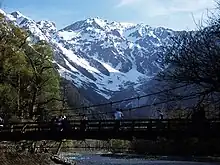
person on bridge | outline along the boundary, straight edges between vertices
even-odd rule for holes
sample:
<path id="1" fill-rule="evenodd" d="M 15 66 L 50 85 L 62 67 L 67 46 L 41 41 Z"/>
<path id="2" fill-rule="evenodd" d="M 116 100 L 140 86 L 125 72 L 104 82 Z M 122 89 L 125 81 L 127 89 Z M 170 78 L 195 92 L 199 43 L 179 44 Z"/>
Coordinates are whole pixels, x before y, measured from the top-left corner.
<path id="1" fill-rule="evenodd" d="M 63 122 L 63 116 L 61 114 L 58 118 L 57 117 L 55 122 L 58 130 L 59 131 L 63 131 L 62 120 Z"/>
<path id="2" fill-rule="evenodd" d="M 4 122 L 3 118 L 0 117 L 0 132 L 2 130 L 4 126 Z"/>
<path id="3" fill-rule="evenodd" d="M 64 114 L 62 121 L 62 127 L 64 131 L 66 131 L 71 130 L 71 126 L 66 116 Z"/>
<path id="4" fill-rule="evenodd" d="M 160 110 L 158 110 L 159 115 L 159 119 L 161 119 L 161 121 L 164 117 L 164 115 L 162 111 Z"/>
<path id="5" fill-rule="evenodd" d="M 204 105 L 203 104 L 201 105 L 196 109 L 195 108 L 192 115 L 192 119 L 193 125 L 195 130 L 200 131 L 204 131 L 205 129 L 209 129 L 209 124 L 206 118 L 205 109 Z"/>
<path id="6" fill-rule="evenodd" d="M 121 109 L 119 111 L 119 108 L 117 108 L 115 113 L 114 114 L 115 120 L 121 120 L 124 116 Z"/>
<path id="7" fill-rule="evenodd" d="M 120 129 L 121 123 L 120 121 L 124 116 L 121 109 L 120 110 L 117 108 L 115 113 L 114 114 L 115 119 L 116 121 L 115 126 L 115 130 L 118 131 Z"/>
<path id="8" fill-rule="evenodd" d="M 82 128 L 79 128 L 83 131 L 86 131 L 87 130 L 88 120 L 87 122 L 88 119 L 86 115 L 84 113 L 82 116 L 81 125 L 80 127 Z"/>

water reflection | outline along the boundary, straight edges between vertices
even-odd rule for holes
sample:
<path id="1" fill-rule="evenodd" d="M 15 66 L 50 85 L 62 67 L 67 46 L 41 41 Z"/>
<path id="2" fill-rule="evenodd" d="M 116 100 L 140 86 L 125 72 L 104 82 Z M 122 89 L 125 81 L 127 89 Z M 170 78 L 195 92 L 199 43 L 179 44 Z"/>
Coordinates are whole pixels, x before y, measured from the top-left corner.
<path id="1" fill-rule="evenodd" d="M 130 158 L 128 159 L 120 158 L 104 157 L 100 155 L 96 154 L 84 154 L 80 155 L 80 154 L 78 155 L 73 155 L 70 157 L 69 158 L 73 160 L 77 160 L 78 164 L 83 165 L 217 165 L 217 163 L 211 163 L 203 162 L 205 163 L 199 162 L 181 161 L 172 161 L 154 160 L 149 160 L 137 158 Z"/>

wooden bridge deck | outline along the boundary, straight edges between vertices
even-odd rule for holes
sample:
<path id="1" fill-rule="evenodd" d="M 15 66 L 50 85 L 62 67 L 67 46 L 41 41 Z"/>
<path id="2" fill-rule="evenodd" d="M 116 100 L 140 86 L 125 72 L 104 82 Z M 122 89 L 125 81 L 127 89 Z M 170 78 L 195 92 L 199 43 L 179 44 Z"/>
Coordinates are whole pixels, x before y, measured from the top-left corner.
<path id="1" fill-rule="evenodd" d="M 155 139 L 156 137 L 177 138 L 194 137 L 205 138 L 220 137 L 220 120 L 208 120 L 203 123 L 194 123 L 190 120 L 178 119 L 152 120 L 147 119 L 145 120 L 121 120 L 119 126 L 116 120 L 88 120 L 86 126 L 80 121 L 69 121 L 69 127 L 61 131 L 52 124 L 51 123 L 43 122 L 44 123 L 36 122 L 12 123 L 7 124 L 0 132 L 0 141 L 9 141 L 32 140 L 53 140 L 70 139 L 74 140 L 93 139 L 102 140 L 113 139 L 117 139 L 132 140 L 133 138 L 140 139 Z"/>

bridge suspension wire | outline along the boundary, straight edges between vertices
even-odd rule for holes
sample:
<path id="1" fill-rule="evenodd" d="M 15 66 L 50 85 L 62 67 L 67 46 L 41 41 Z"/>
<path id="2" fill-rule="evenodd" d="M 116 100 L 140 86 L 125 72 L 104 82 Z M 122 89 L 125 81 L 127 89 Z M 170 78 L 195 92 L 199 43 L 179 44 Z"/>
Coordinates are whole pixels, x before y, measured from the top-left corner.
<path id="1" fill-rule="evenodd" d="M 86 109 L 90 108 L 103 106 L 107 105 L 111 105 L 119 103 L 133 100 L 137 99 L 141 99 L 142 98 L 156 95 L 160 94 L 174 90 L 184 87 L 189 86 L 188 84 L 186 85 L 187 84 L 176 87 L 160 91 L 151 93 L 145 95 L 134 97 L 129 98 L 115 101 L 108 102 L 106 103 L 96 104 L 88 106 L 85 106 L 73 108 L 62 109 L 65 111 L 74 110 L 84 109 L 86 108 Z M 51 111 L 59 111 L 59 109 L 54 109 Z"/>
<path id="2" fill-rule="evenodd" d="M 152 105 L 154 106 L 163 104 L 175 101 L 176 101 L 178 100 L 175 98 L 173 99 L 167 100 L 158 102 L 153 104 L 147 104 L 137 107 L 128 108 L 121 110 L 124 112 L 133 110 L 142 108 L 151 107 Z M 201 93 L 191 94 L 192 95 L 182 96 L 182 97 L 178 99 L 179 100 L 183 101 L 192 99 L 197 98 L 199 94 L 202 94 L 202 91 Z M 106 114 L 106 112 L 101 112 L 100 113 L 84 114 L 82 114 L 87 116 L 91 115 L 95 115 Z M 112 112 L 107 112 L 109 114 L 115 113 L 115 111 L 110 111 Z M 78 116 L 82 116 L 80 115 L 71 115 L 71 117 Z"/>
<path id="3" fill-rule="evenodd" d="M 63 113 L 65 112 L 63 112 L 65 108 L 66 96 L 66 91 L 67 93 L 66 87 L 66 83 L 64 80 L 63 88 L 63 92 L 62 105 L 62 109 L 60 111 L 60 115 L 65 115 Z M 66 72 L 64 72 L 64 77 L 66 81 Z"/>

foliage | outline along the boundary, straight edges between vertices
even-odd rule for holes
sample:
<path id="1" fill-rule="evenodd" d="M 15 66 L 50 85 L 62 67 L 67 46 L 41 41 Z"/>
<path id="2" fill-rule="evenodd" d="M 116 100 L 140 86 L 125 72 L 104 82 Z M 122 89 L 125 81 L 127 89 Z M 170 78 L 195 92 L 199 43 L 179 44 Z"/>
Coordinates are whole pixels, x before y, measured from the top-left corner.
<path id="1" fill-rule="evenodd" d="M 176 81 L 174 82 L 181 83 L 196 84 L 206 91 L 209 92 L 219 92 L 220 90 L 218 85 L 220 81 L 220 77 L 218 73 L 218 69 L 220 64 L 220 58 L 219 51 L 220 53 L 220 48 L 217 44 L 216 35 L 214 30 L 211 26 L 207 28 L 202 30 L 203 31 L 184 33 L 179 37 L 174 39 L 174 43 L 175 42 L 169 50 L 167 54 L 165 62 L 172 65 L 173 69 L 168 71 L 163 75 L 165 80 Z"/>
<path id="2" fill-rule="evenodd" d="M 120 140 L 112 139 L 111 142 L 111 148 L 113 152 L 117 152 L 126 151 L 126 149 L 129 149 L 130 143 L 129 141 Z"/>
<path id="3" fill-rule="evenodd" d="M 184 32 L 180 32 L 179 35 L 173 38 L 173 44 L 166 47 L 166 55 L 164 59 L 165 64 L 169 66 L 167 69 L 159 74 L 160 79 L 169 83 L 169 84 L 182 85 L 187 85 L 188 90 L 184 89 L 179 92 L 183 95 L 189 95 L 194 94 L 198 97 L 193 100 L 193 108 L 194 108 L 202 104 L 206 104 L 206 106 L 213 105 L 219 105 L 220 101 L 220 76 L 219 72 L 220 64 L 220 32 L 219 34 L 220 24 L 219 19 L 213 19 L 210 23 L 210 25 L 205 28 L 201 27 L 196 31 Z M 174 93 L 177 93 L 175 90 Z"/>
<path id="4" fill-rule="evenodd" d="M 1 113 L 9 115 L 13 115 L 18 116 L 22 118 L 32 118 L 38 115 L 42 116 L 50 113 L 50 109 L 59 108 L 60 102 L 59 77 L 53 66 L 52 60 L 53 56 L 52 50 L 46 42 L 42 41 L 37 42 L 32 44 L 27 41 L 29 34 L 10 23 L 1 15 L 0 18 L 0 97 L 0 109 Z"/>

